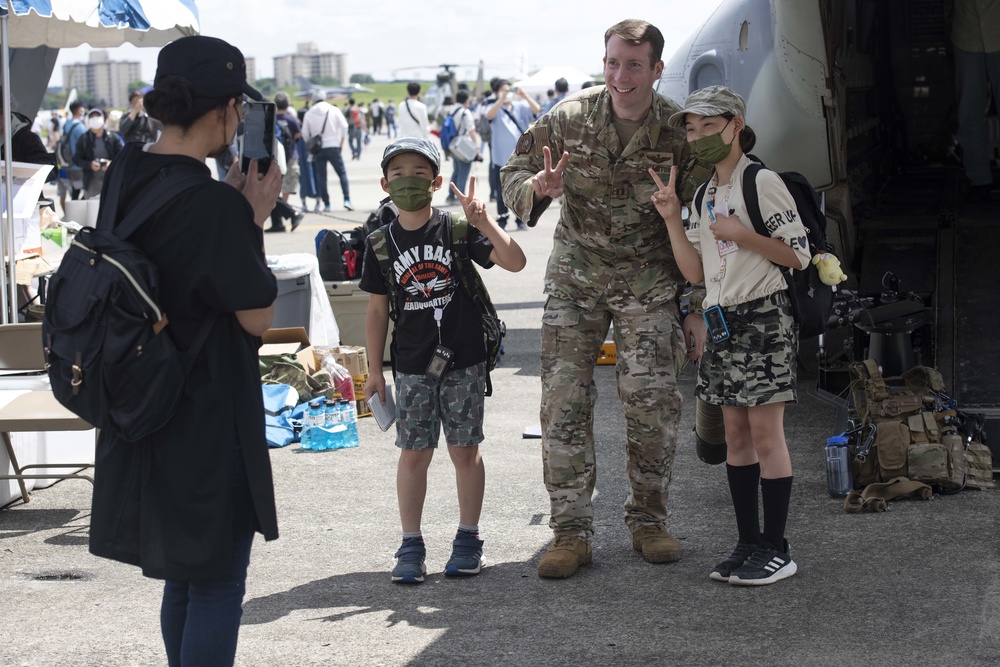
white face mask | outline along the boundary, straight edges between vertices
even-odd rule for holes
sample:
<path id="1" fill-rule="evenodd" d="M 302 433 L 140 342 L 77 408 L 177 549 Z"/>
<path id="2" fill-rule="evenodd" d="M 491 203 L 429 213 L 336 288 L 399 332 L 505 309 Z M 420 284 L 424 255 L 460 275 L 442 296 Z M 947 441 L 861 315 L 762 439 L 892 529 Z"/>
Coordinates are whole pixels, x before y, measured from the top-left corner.
<path id="1" fill-rule="evenodd" d="M 91 117 L 88 121 L 89 128 L 95 130 L 100 129 L 104 127 L 104 118 L 97 116 Z"/>

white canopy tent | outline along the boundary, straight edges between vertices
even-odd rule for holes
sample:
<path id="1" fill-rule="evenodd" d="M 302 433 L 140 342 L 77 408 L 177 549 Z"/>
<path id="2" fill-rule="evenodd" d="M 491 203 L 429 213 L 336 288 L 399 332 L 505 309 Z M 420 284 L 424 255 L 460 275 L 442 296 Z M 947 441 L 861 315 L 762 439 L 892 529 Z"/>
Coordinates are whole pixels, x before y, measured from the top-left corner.
<path id="1" fill-rule="evenodd" d="M 3 89 L 2 112 L 5 118 L 10 118 L 12 85 L 21 105 L 21 111 L 32 117 L 42 99 L 60 48 L 69 48 L 87 44 L 97 47 L 111 47 L 129 43 L 141 46 L 162 46 L 182 36 L 198 34 L 200 28 L 198 12 L 194 0 L 0 0 L 0 65 Z M 0 272 L 0 306 L 3 323 L 16 322 L 17 308 L 14 266 L 11 260 L 5 272 Z M 12 219 L 0 224 L 0 255 L 15 256 Z M 6 201 L 13 201 L 11 151 L 6 149 L 3 167 Z M 10 123 L 5 123 L 4 146 L 11 146 Z"/>
<path id="2" fill-rule="evenodd" d="M 570 66 L 557 66 L 544 67 L 525 79 L 518 81 L 514 84 L 531 95 L 545 95 L 548 89 L 554 89 L 555 81 L 564 77 L 569 85 L 569 91 L 572 92 L 580 89 L 583 83 L 594 80 L 593 76 L 582 72 Z"/>

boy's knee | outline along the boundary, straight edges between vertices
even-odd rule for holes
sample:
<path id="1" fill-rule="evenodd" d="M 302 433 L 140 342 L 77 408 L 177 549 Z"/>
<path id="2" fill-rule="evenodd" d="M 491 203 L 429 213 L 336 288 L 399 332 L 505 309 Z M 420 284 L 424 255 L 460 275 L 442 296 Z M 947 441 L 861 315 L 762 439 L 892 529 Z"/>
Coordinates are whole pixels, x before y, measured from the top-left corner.
<path id="1" fill-rule="evenodd" d="M 479 446 L 449 446 L 449 453 L 453 461 L 457 465 L 471 465 L 477 463 L 479 456 Z"/>
<path id="2" fill-rule="evenodd" d="M 433 449 L 412 450 L 408 449 L 404 449 L 400 451 L 400 465 L 408 469 L 417 470 L 421 468 L 425 468 L 429 465 L 433 455 Z"/>

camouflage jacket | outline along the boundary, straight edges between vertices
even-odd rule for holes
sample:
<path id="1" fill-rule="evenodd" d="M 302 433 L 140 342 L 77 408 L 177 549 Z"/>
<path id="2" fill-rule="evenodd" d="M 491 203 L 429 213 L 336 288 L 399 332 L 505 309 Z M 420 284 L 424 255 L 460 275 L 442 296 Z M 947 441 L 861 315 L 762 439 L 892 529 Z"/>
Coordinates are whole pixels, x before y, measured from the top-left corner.
<path id="1" fill-rule="evenodd" d="M 668 117 L 679 109 L 676 104 L 654 93 L 652 110 L 623 150 L 611 116 L 611 99 L 604 86 L 594 86 L 569 97 L 549 113 L 539 118 L 521 137 L 514 155 L 501 170 L 504 200 L 520 218 L 533 224 L 552 201 L 547 198 L 535 205 L 530 180 L 543 166 L 542 146 L 549 145 L 555 163 L 564 150 L 571 156 L 565 169 L 563 205 L 554 237 L 554 248 L 547 264 L 544 293 L 574 302 L 585 308 L 592 308 L 605 291 L 614 273 L 620 273 L 641 303 L 648 308 L 676 299 L 684 280 L 674 260 L 664 222 L 650 200 L 657 187 L 647 171 L 652 166 L 666 183 L 671 165 L 678 165 L 678 182 L 682 200 L 689 203 L 697 186 L 712 174 L 690 154 L 684 130 L 668 126 Z"/>

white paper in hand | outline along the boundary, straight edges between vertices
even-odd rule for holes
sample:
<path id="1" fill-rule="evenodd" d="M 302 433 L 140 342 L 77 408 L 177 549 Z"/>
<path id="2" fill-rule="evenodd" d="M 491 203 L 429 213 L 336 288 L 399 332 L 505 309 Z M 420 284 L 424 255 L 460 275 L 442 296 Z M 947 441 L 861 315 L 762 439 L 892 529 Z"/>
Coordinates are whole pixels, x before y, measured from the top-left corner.
<path id="1" fill-rule="evenodd" d="M 376 422 L 382 431 L 387 431 L 395 421 L 396 417 L 396 408 L 393 396 L 393 389 L 391 385 L 385 385 L 385 403 L 381 402 L 377 393 L 372 396 L 368 401 L 371 410 Z"/>

